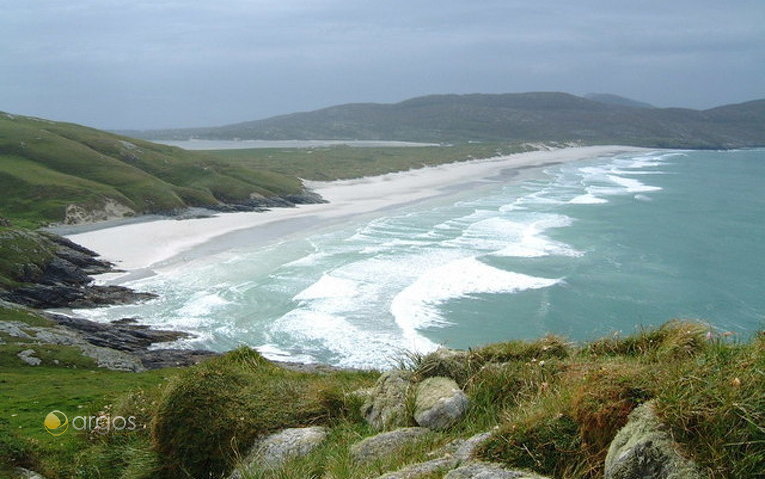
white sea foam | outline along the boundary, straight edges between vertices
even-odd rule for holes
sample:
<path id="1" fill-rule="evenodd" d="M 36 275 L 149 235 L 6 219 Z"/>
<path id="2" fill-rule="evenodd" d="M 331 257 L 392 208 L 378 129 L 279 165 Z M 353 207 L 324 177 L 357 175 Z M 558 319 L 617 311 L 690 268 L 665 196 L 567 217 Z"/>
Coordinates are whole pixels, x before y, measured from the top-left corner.
<path id="1" fill-rule="evenodd" d="M 603 198 L 598 197 L 593 194 L 589 192 L 588 193 L 581 195 L 575 197 L 568 202 L 571 204 L 599 204 L 608 203 L 608 200 Z"/>
<path id="2" fill-rule="evenodd" d="M 405 337 L 413 337 L 418 329 L 444 324 L 444 319 L 437 307 L 449 300 L 463 298 L 467 296 L 482 293 L 515 293 L 519 291 L 548 287 L 558 283 L 561 279 L 548 279 L 511 272 L 492 267 L 475 258 L 471 257 L 457 260 L 435 268 L 429 269 L 414 282 L 396 295 L 391 304 L 390 310 Z"/>
<path id="3" fill-rule="evenodd" d="M 614 183 L 622 187 L 629 193 L 636 193 L 643 192 L 658 191 L 662 189 L 661 187 L 647 185 L 633 178 L 626 178 L 616 175 L 610 174 L 606 177 Z"/>
<path id="4" fill-rule="evenodd" d="M 297 301 L 304 300 L 312 300 L 336 298 L 351 298 L 357 294 L 357 283 L 350 280 L 336 277 L 329 274 L 324 274 L 321 279 L 306 289 L 295 295 L 293 299 Z"/>
<path id="5" fill-rule="evenodd" d="M 178 310 L 178 315 L 195 318 L 206 317 L 214 310 L 230 304 L 230 302 L 216 293 L 210 293 L 205 291 L 194 294 L 191 298 L 185 305 Z"/>
<path id="6" fill-rule="evenodd" d="M 430 352 L 438 346 L 420 335 L 408 339 L 388 329 L 361 328 L 342 316 L 313 310 L 298 309 L 290 312 L 275 321 L 270 328 L 277 334 L 287 334 L 292 342 L 303 350 L 330 351 L 333 357 L 332 362 L 340 366 L 367 367 L 381 368 L 390 366 L 396 355 L 407 351 Z"/>
<path id="7" fill-rule="evenodd" d="M 474 251 L 485 252 L 499 256 L 534 257 L 550 255 L 580 256 L 580 253 L 564 243 L 553 240 L 542 234 L 548 229 L 566 227 L 572 225 L 572 219 L 564 215 L 536 213 L 528 214 L 514 215 L 515 221 L 495 216 L 477 222 L 466 228 L 461 236 L 453 240 L 442 242 L 446 246 L 468 248 Z"/>
<path id="8" fill-rule="evenodd" d="M 276 361 L 293 362 L 297 362 L 307 364 L 315 363 L 316 359 L 312 356 L 307 354 L 295 354 L 281 348 L 277 345 L 273 344 L 265 344 L 256 347 L 255 349 L 267 359 Z"/>

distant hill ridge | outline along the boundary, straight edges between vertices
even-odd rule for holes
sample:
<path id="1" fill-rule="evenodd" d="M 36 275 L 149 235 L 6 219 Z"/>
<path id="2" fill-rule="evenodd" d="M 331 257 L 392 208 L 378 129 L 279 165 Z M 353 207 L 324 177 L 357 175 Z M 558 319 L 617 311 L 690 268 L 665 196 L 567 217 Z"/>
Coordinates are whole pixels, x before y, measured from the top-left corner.
<path id="1" fill-rule="evenodd" d="M 648 103 L 638 101 L 628 98 L 616 95 L 600 93 L 590 93 L 583 96 L 587 99 L 603 103 L 638 108 L 656 108 L 656 107 Z"/>
<path id="2" fill-rule="evenodd" d="M 359 103 L 340 105 L 313 111 L 296 113 L 219 127 L 122 132 L 131 136 L 153 139 L 250 139 L 273 140 L 298 139 L 392 140 L 438 142 L 485 141 L 581 141 L 587 143 L 612 143 L 656 147 L 704 148 L 730 148 L 765 146 L 765 99 L 704 110 L 677 108 L 655 108 L 650 105 L 614 95 L 597 94 L 588 98 L 558 92 L 532 92 L 516 94 L 433 95 L 414 98 L 393 104 Z"/>

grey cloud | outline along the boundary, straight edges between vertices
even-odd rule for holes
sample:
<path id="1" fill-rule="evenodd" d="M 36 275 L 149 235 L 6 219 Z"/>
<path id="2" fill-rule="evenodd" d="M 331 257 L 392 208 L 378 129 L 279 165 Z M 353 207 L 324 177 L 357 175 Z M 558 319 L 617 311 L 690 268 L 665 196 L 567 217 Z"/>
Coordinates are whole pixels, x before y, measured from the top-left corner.
<path id="1" fill-rule="evenodd" d="M 580 93 L 603 90 L 666 106 L 706 107 L 765 96 L 765 4 L 760 1 L 720 1 L 694 0 L 629 2 L 599 0 L 530 2 L 517 0 L 470 2 L 453 0 L 389 1 L 229 0 L 207 1 L 35 0 L 0 1 L 0 110 L 44 116 L 109 128 L 139 128 L 216 125 L 354 101 L 395 101 L 426 93 L 508 92 L 552 89 Z"/>

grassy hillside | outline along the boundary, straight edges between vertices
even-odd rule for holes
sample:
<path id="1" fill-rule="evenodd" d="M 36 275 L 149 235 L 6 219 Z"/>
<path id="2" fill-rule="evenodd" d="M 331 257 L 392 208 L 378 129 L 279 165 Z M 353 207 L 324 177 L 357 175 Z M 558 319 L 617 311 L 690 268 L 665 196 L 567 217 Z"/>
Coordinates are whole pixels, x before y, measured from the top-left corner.
<path id="1" fill-rule="evenodd" d="M 17 344 L 0 345 L 0 368 L 4 393 L 0 395 L 0 410 L 9 412 L 0 421 L 0 476 L 17 464 L 40 471 L 49 479 L 110 477 L 126 479 L 196 477 L 224 477 L 257 436 L 287 427 L 323 424 L 331 429 L 327 442 L 306 457 L 294 460 L 278 470 L 252 470 L 245 478 L 287 478 L 328 477 L 348 479 L 375 477 L 408 464 L 439 456 L 434 452 L 453 440 L 489 430 L 493 436 L 478 450 L 481 458 L 563 479 L 602 478 L 605 450 L 633 408 L 652 399 L 660 417 L 687 457 L 694 459 L 708 478 L 757 477 L 765 460 L 765 374 L 765 335 L 738 341 L 708 332 L 702 324 L 672 321 L 662 327 L 623 337 L 611 337 L 579 345 L 551 336 L 533 342 L 515 341 L 490 345 L 454 355 L 414 356 L 407 363 L 415 381 L 438 375 L 454 378 L 471 400 L 466 418 L 448 430 L 432 433 L 402 452 L 362 465 L 351 460 L 349 446 L 376 432 L 359 416 L 363 397 L 352 392 L 372 385 L 379 374 L 372 372 L 303 373 L 284 370 L 262 359 L 255 351 L 243 348 L 184 370 L 165 370 L 139 374 L 102 371 L 64 351 L 43 351 L 41 366 L 25 366 L 16 358 Z M 134 415 L 140 427 L 133 431 L 111 431 L 105 434 L 69 432 L 57 439 L 45 434 L 41 420 L 53 408 L 72 414 Z"/>
<path id="2" fill-rule="evenodd" d="M 473 144 L 464 143 L 455 145 L 420 147 L 389 147 L 375 148 L 340 146 L 292 149 L 280 148 L 224 150 L 208 151 L 209 154 L 229 163 L 248 168 L 265 169 L 309 180 L 322 181 L 356 178 L 460 161 L 518 153 L 535 149 L 532 145 L 517 143 L 489 143 Z"/>
<path id="3" fill-rule="evenodd" d="M 0 188 L 4 192 L 0 204 L 0 216 L 12 219 L 16 224 L 32 226 L 53 222 L 64 222 L 67 212 L 107 210 L 110 214 L 126 215 L 169 211 L 190 206 L 212 206 L 228 203 L 246 202 L 252 194 L 267 196 L 298 193 L 302 186 L 294 177 L 226 164 L 208 156 L 176 148 L 128 138 L 77 125 L 0 113 Z"/>
<path id="4" fill-rule="evenodd" d="M 583 141 L 589 143 L 612 143 L 654 147 L 725 148 L 765 145 L 765 99 L 702 111 L 674 108 L 638 108 L 612 101 L 596 101 L 563 93 L 538 92 L 518 94 L 435 95 L 415 98 L 394 104 L 363 103 L 342 105 L 309 112 L 298 113 L 214 128 L 206 128 L 136 132 L 130 134 L 147 138 L 186 139 L 191 137 L 207 139 L 331 139 L 394 140 L 440 142 L 483 141 Z"/>

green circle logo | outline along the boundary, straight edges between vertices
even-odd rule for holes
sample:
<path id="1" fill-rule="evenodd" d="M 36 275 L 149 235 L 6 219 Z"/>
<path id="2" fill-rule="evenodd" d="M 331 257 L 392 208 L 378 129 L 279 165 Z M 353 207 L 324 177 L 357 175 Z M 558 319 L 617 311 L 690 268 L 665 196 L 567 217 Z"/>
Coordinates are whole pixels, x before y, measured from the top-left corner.
<path id="1" fill-rule="evenodd" d="M 54 436 L 59 436 L 63 434 L 67 431 L 69 424 L 67 416 L 63 412 L 56 410 L 49 412 L 45 418 L 43 423 L 45 428 L 48 433 Z"/>

